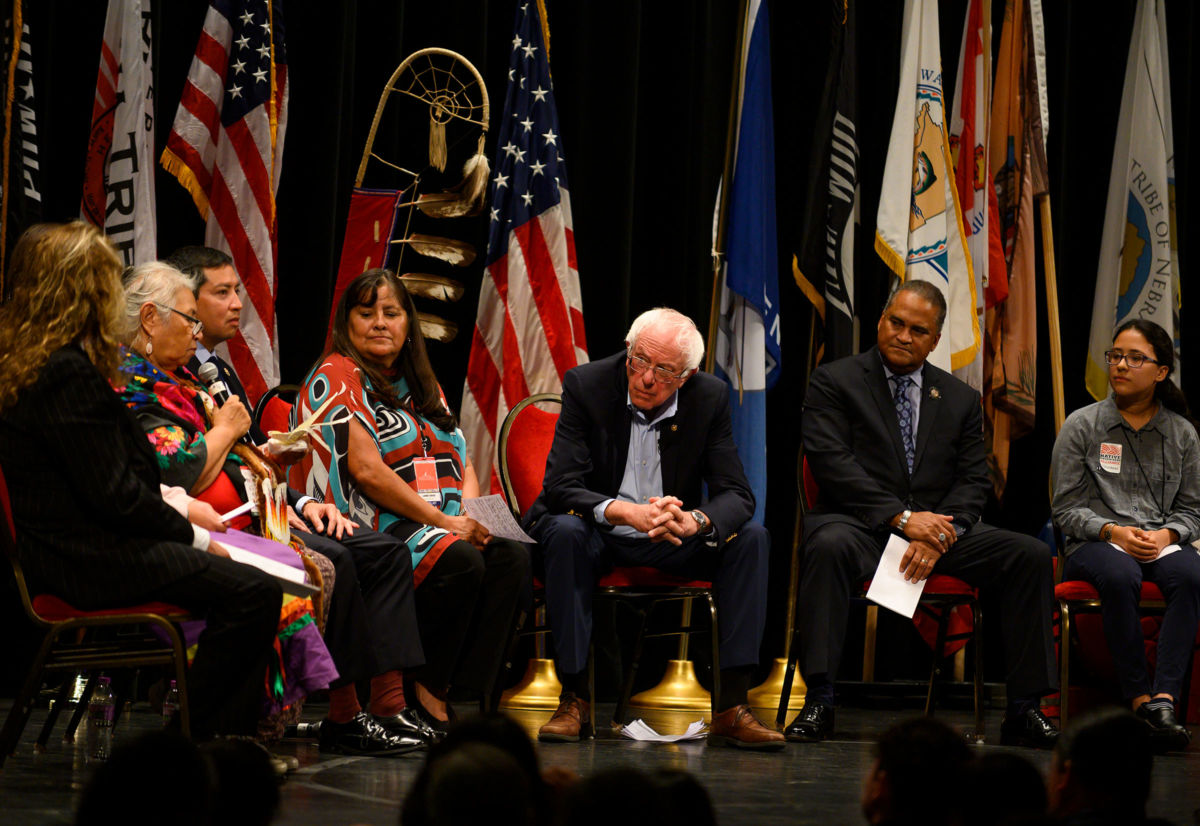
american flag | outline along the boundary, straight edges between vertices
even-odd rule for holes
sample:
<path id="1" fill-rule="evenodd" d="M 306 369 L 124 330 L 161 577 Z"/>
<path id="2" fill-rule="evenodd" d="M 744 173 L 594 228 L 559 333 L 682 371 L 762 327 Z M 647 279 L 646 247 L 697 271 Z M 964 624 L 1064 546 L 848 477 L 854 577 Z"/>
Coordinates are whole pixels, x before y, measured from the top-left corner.
<path id="1" fill-rule="evenodd" d="M 240 333 L 228 343 L 229 357 L 252 403 L 279 381 L 276 312 L 276 222 L 275 201 L 286 128 L 288 96 L 287 70 L 281 0 L 211 0 L 174 123 L 161 162 L 188 189 L 207 224 L 205 244 L 229 252 L 249 298 L 242 310 Z"/>
<path id="2" fill-rule="evenodd" d="M 462 426 L 482 487 L 486 468 L 490 469 L 491 490 L 498 491 L 495 463 L 497 433 L 510 407 L 533 393 L 561 392 L 561 378 L 568 369 L 588 361 L 566 171 L 539 8 L 532 0 L 518 6 L 511 49 L 508 87 L 493 167 L 488 251 L 462 404 Z"/>

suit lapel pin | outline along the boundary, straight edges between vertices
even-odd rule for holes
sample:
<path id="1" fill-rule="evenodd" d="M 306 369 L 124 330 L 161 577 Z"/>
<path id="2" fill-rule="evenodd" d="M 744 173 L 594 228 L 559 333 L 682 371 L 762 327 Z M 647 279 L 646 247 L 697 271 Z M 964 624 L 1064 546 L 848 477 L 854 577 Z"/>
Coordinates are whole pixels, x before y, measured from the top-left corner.
<path id="1" fill-rule="evenodd" d="M 929 394 L 930 398 L 935 399 L 940 399 L 940 391 L 936 386 L 931 388 Z"/>
<path id="2" fill-rule="evenodd" d="M 673 432 L 677 431 L 678 427 L 677 424 L 672 423 L 670 426 L 670 430 Z"/>

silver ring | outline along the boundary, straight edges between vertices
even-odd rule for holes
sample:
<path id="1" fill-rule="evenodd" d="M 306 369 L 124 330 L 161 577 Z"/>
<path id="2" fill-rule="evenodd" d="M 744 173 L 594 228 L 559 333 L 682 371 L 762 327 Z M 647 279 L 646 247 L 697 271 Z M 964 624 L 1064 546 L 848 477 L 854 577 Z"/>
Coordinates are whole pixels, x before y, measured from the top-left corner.
<path id="1" fill-rule="evenodd" d="M 942 533 L 939 533 L 937 538 L 940 543 L 944 543 L 945 542 L 947 538 L 946 534 Z"/>

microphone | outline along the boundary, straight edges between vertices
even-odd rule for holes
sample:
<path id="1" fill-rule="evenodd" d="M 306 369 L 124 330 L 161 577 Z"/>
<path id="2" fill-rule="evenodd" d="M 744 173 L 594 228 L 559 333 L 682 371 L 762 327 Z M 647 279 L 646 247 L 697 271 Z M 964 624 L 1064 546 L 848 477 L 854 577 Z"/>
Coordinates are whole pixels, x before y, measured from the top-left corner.
<path id="1" fill-rule="evenodd" d="M 217 365 L 210 361 L 202 364 L 198 370 L 199 377 L 207 387 L 209 393 L 213 398 L 219 408 L 227 402 L 231 395 L 225 383 L 220 380 Z M 242 435 L 238 441 L 245 445 L 253 447 L 253 441 L 248 432 Z"/>

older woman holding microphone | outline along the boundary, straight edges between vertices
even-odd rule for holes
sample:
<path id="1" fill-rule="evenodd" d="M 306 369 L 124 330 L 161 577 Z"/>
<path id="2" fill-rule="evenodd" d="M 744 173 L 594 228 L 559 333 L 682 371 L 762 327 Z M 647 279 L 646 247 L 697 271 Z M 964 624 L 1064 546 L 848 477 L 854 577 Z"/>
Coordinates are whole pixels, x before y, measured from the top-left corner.
<path id="1" fill-rule="evenodd" d="M 479 485 L 460 429 L 445 402 L 426 353 L 416 309 L 400 277 L 385 269 L 372 269 L 355 278 L 344 291 L 333 321 L 332 350 L 306 378 L 294 415 L 301 420 L 324 408 L 320 434 L 324 443 L 291 469 L 292 484 L 331 503 L 358 524 L 384 531 L 404 541 L 411 552 L 416 583 L 417 617 L 426 658 L 425 667 L 408 673 L 408 696 L 432 726 L 445 729 L 450 714 L 445 700 L 450 687 L 477 692 L 491 691 L 519 608 L 528 600 L 530 575 L 528 550 L 519 543 L 490 537 L 486 529 L 464 512 L 463 501 L 479 495 Z"/>
<path id="2" fill-rule="evenodd" d="M 16 244 L 9 270 L 11 295 L 0 311 L 0 458 L 10 494 L 20 557 L 30 583 L 83 609 L 99 609 L 152 601 L 172 602 L 207 620 L 188 676 L 192 732 L 198 739 L 221 734 L 252 734 L 256 728 L 262 686 L 278 618 L 281 590 L 272 577 L 229 560 L 219 544 L 162 501 L 156 458 L 136 421 L 113 393 L 109 382 L 118 375 L 122 295 L 120 258 L 104 234 L 86 223 L 32 226 Z"/>

